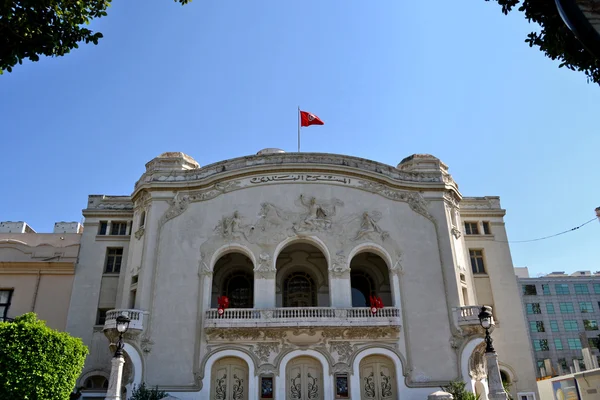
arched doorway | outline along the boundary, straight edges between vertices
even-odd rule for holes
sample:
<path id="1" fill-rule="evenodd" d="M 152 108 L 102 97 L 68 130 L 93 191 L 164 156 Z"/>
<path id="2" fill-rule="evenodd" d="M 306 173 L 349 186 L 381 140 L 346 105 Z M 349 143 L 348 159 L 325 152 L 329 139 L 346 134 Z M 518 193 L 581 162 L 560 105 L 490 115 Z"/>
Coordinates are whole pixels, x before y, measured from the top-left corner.
<path id="1" fill-rule="evenodd" d="M 276 296 L 277 307 L 326 307 L 330 306 L 328 282 L 327 260 L 322 252 L 316 247 L 307 243 L 293 243 L 282 250 L 277 258 L 277 270 L 276 281 L 277 285 Z"/>
<path id="2" fill-rule="evenodd" d="M 360 399 L 386 400 L 397 399 L 396 377 L 396 373 L 394 365 L 392 361 L 386 357 L 377 355 L 373 355 L 364 358 L 360 363 L 360 378 L 361 384 L 360 391 Z"/>
<path id="3" fill-rule="evenodd" d="M 319 361 L 311 357 L 306 356 L 303 356 L 292 359 L 287 365 L 286 372 L 286 380 L 287 384 L 286 391 L 286 399 L 301 400 L 322 400 L 324 395 L 323 386 L 323 377 L 321 365 Z"/>
<path id="4" fill-rule="evenodd" d="M 351 276 L 352 307 L 370 307 L 369 299 L 371 295 L 377 296 L 381 298 L 384 306 L 393 306 L 392 296 L 388 268 L 386 262 L 379 255 L 369 252 L 364 252 L 354 256 L 350 262 Z"/>
<path id="5" fill-rule="evenodd" d="M 211 308 L 217 308 L 218 304 L 217 299 L 221 296 L 227 296 L 230 302 L 229 308 L 252 308 L 254 303 L 254 297 L 253 293 L 254 289 L 253 266 L 252 262 L 246 255 L 239 253 L 230 253 L 221 257 L 215 264 L 214 269 L 212 290 L 211 303 Z"/>
<path id="6" fill-rule="evenodd" d="M 211 374 L 211 394 L 210 399 L 219 400 L 248 400 L 248 368 L 246 362 L 236 357 L 227 357 L 221 359 L 214 363 Z"/>

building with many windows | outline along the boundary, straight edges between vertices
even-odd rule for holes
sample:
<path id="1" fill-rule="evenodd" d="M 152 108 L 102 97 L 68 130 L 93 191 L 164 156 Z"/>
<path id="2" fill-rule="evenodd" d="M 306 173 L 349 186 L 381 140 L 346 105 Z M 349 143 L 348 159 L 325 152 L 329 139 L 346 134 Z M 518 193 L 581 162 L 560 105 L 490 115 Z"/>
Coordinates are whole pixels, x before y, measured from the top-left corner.
<path id="1" fill-rule="evenodd" d="M 53 233 L 37 233 L 25 222 L 6 222 L 0 222 L 0 321 L 10 319 L 29 312 L 34 312 L 52 328 L 65 331 L 70 299 L 82 229 L 81 223 L 73 222 L 56 222 Z"/>
<path id="2" fill-rule="evenodd" d="M 527 319 L 539 376 L 543 367 L 546 376 L 560 375 L 576 368 L 585 369 L 582 349 L 588 347 L 595 358 L 599 356 L 598 348 L 600 313 L 600 273 L 592 273 L 588 271 L 579 271 L 569 275 L 562 272 L 554 272 L 542 277 L 530 278 L 526 268 L 516 268 L 518 278 L 521 289 L 521 296 Z M 544 364 L 544 360 L 550 360 L 551 372 Z"/>
<path id="3" fill-rule="evenodd" d="M 429 154 L 406 157 L 397 167 L 345 155 L 287 152 L 267 148 L 256 155 L 227 160 L 203 167 L 185 153 L 165 153 L 147 163 L 146 169 L 129 196 L 91 195 L 84 211 L 85 225 L 68 319 L 68 330 L 90 346 L 91 351 L 78 384 L 85 387 L 84 398 L 102 397 L 110 371 L 109 341 L 115 342 L 115 319 L 124 312 L 132 319 L 125 343 L 126 356 L 124 386 L 128 394 L 134 384 L 157 385 L 179 399 L 422 399 L 455 378 L 468 382 L 468 388 L 488 398 L 483 335 L 477 316 L 483 304 L 492 306 L 495 320 L 494 339 L 503 376 L 520 400 L 536 399 L 535 368 L 504 226 L 499 197 L 463 197 L 444 163 Z M 225 296 L 230 306 L 218 312 Z"/>

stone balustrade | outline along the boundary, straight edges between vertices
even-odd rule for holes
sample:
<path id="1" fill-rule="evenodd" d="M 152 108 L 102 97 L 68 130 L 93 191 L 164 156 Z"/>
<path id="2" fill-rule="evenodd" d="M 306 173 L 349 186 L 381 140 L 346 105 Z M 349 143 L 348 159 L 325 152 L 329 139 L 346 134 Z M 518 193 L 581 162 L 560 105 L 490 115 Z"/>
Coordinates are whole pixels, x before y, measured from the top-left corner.
<path id="1" fill-rule="evenodd" d="M 148 313 L 141 310 L 129 309 L 116 309 L 107 311 L 104 326 L 104 330 L 116 329 L 116 318 L 120 315 L 125 314 L 130 320 L 128 332 L 135 331 L 143 331 L 144 327 L 144 315 Z"/>
<path id="2" fill-rule="evenodd" d="M 478 316 L 481 311 L 482 305 L 472 305 L 466 306 L 458 307 L 454 309 L 455 322 L 458 327 L 480 325 L 479 317 Z M 492 320 L 492 325 L 494 325 L 494 320 Z"/>
<path id="3" fill-rule="evenodd" d="M 205 312 L 205 328 L 232 327 L 304 327 L 335 326 L 401 326 L 401 316 L 400 309 L 393 307 L 386 307 L 379 309 L 376 313 L 372 313 L 370 308 L 366 307 L 354 308 L 306 307 L 287 307 L 283 308 L 259 309 L 225 309 L 223 315 L 219 315 L 217 309 L 210 309 Z"/>

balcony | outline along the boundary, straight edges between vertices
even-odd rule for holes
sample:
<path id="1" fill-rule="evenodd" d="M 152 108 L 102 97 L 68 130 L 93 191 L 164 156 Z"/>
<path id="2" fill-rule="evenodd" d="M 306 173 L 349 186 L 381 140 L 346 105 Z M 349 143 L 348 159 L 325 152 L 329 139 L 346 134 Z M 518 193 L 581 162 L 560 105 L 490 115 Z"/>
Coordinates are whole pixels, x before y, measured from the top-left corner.
<path id="1" fill-rule="evenodd" d="M 323 307 L 289 308 L 258 309 L 226 309 L 223 315 L 219 315 L 217 309 L 207 310 L 205 316 L 205 328 L 287 328 L 316 327 L 355 327 L 400 326 L 401 320 L 400 309 L 393 307 L 384 307 L 375 314 L 371 313 L 371 309 L 367 307 L 355 308 L 335 308 Z"/>
<path id="2" fill-rule="evenodd" d="M 144 321 L 145 317 L 148 313 L 144 311 L 140 310 L 130 309 L 116 309 L 107 311 L 104 326 L 104 331 L 116 330 L 116 318 L 120 315 L 125 315 L 130 318 L 130 322 L 128 330 L 131 333 L 140 332 L 144 330 Z"/>
<path id="3" fill-rule="evenodd" d="M 472 334 L 476 333 L 480 331 L 483 332 L 482 328 L 480 327 L 480 323 L 478 315 L 481 311 L 482 306 L 478 305 L 472 305 L 468 306 L 465 306 L 454 308 L 453 312 L 455 324 L 459 330 L 466 334 Z M 492 325 L 491 330 L 493 330 L 495 323 L 494 319 L 492 319 Z"/>

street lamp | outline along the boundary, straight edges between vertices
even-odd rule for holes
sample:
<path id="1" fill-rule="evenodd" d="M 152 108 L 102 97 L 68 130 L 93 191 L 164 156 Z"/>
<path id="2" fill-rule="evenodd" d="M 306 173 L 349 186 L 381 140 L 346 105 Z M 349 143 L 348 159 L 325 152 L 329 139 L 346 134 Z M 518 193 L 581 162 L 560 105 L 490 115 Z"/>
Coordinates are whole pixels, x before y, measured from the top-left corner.
<path id="1" fill-rule="evenodd" d="M 492 343 L 493 341 L 489 333 L 489 330 L 492 324 L 493 316 L 491 312 L 491 307 L 487 306 L 483 306 L 478 316 L 481 325 L 485 330 L 486 353 L 495 353 L 495 349 L 493 347 Z"/>
<path id="2" fill-rule="evenodd" d="M 123 339 L 123 334 L 127 331 L 129 327 L 130 319 L 125 315 L 119 315 L 116 319 L 116 328 L 119 333 L 119 339 L 117 344 L 117 348 L 115 352 L 114 357 L 123 357 L 123 350 L 124 346 Z"/>
<path id="3" fill-rule="evenodd" d="M 481 310 L 478 316 L 481 325 L 485 330 L 485 337 L 486 345 L 485 356 L 487 367 L 487 377 L 489 393 L 488 399 L 493 400 L 507 400 L 508 398 L 503 386 L 499 366 L 496 352 L 492 344 L 492 339 L 489 333 L 489 330 L 493 323 L 493 319 L 492 308 L 488 306 L 482 306 Z"/>
<path id="4" fill-rule="evenodd" d="M 123 335 L 129 328 L 130 319 L 125 313 L 116 317 L 116 328 L 119 334 L 119 337 L 114 355 L 111 361 L 111 371 L 109 381 L 109 385 L 105 400 L 121 400 L 121 387 L 123 366 L 125 362 L 124 358 L 123 349 L 124 348 Z"/>

